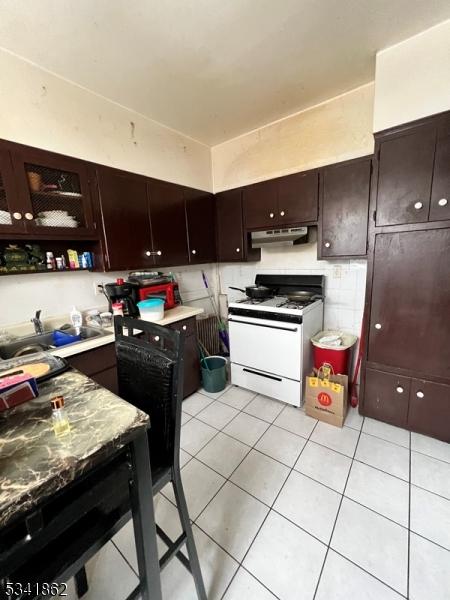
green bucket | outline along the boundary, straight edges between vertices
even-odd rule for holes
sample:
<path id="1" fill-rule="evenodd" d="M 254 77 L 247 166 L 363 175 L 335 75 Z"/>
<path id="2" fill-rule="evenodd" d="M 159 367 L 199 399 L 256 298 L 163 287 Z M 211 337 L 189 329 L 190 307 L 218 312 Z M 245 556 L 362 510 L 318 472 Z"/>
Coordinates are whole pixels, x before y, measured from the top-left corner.
<path id="1" fill-rule="evenodd" d="M 224 357 L 216 356 L 212 356 L 201 359 L 202 381 L 204 390 L 211 393 L 216 393 L 225 389 L 226 385 L 226 366 L 227 362 Z"/>

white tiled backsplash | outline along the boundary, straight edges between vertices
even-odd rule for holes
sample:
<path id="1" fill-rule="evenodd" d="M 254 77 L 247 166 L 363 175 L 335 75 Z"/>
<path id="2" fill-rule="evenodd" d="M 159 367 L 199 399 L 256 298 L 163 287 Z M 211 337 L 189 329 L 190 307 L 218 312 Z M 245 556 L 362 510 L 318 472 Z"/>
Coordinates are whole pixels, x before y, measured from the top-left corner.
<path id="1" fill-rule="evenodd" d="M 87 272 L 64 272 L 60 273 L 39 273 L 27 275 L 10 275 L 0 278 L 0 327 L 27 321 L 34 315 L 36 310 L 41 309 L 43 320 L 51 316 L 68 314 L 74 304 L 81 310 L 96 307 L 102 308 L 107 304 L 104 295 L 95 295 L 94 290 L 95 283 L 115 281 L 117 277 L 128 277 L 128 272 L 93 273 Z M 179 284 L 182 298 L 185 303 L 210 311 L 210 305 L 201 275 L 201 269 L 205 270 L 208 279 L 212 287 L 216 289 L 217 266 L 208 264 L 199 266 L 171 268 Z"/>
<path id="2" fill-rule="evenodd" d="M 262 250 L 260 262 L 244 264 L 223 264 L 219 266 L 219 273 L 221 293 L 228 295 L 228 301 L 242 297 L 242 293 L 229 290 L 229 286 L 244 287 L 253 283 L 257 273 L 303 274 L 325 274 L 325 302 L 324 325 L 325 329 L 340 329 L 360 336 L 364 304 L 367 264 L 366 260 L 317 261 L 317 243 L 313 242 L 308 244 L 289 247 L 274 247 Z"/>

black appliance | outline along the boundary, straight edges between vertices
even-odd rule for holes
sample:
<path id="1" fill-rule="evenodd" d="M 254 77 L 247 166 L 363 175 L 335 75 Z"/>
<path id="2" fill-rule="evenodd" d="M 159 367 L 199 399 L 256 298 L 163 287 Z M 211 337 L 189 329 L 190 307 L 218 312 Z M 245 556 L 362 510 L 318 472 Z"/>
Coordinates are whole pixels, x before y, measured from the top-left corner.
<path id="1" fill-rule="evenodd" d="M 118 278 L 115 283 L 108 283 L 104 285 L 104 290 L 109 302 L 109 308 L 110 312 L 113 312 L 111 304 L 118 303 L 122 304 L 124 316 L 139 317 L 140 315 L 136 302 L 137 293 L 139 286 L 132 282 L 125 282 L 122 278 Z"/>

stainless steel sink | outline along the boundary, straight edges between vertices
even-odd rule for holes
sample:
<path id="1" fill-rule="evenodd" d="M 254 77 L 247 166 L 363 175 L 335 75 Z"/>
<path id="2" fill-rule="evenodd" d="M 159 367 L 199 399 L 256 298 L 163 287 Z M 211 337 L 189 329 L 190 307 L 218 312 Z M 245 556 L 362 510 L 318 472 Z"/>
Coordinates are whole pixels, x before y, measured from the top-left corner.
<path id="1" fill-rule="evenodd" d="M 7 359 L 46 350 L 54 349 L 56 347 L 53 343 L 53 331 L 41 334 L 37 334 L 19 338 L 5 344 L 0 344 L 0 358 Z M 65 345 L 81 344 L 84 340 L 107 335 L 110 335 L 110 333 L 101 329 L 89 327 L 81 327 L 81 340 Z M 77 334 L 75 328 L 64 328 L 63 332 L 73 335 Z"/>

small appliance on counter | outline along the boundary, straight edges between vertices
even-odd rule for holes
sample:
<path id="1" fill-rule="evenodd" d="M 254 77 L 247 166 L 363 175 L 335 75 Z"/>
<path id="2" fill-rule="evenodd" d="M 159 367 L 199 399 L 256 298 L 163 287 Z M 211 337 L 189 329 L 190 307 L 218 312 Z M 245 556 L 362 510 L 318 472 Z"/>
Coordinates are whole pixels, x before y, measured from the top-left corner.
<path id="1" fill-rule="evenodd" d="M 135 299 L 137 291 L 137 284 L 127 281 L 126 283 L 123 278 L 118 278 L 115 283 L 108 283 L 104 285 L 104 291 L 109 303 L 109 311 L 113 313 L 112 305 L 119 302 L 123 308 L 123 316 L 139 317 L 139 310 Z"/>
<path id="2" fill-rule="evenodd" d="M 177 282 L 173 282 L 173 277 L 159 272 L 143 271 L 137 271 L 129 273 L 128 282 L 133 284 L 134 288 L 134 297 L 136 302 L 154 298 L 159 298 L 164 300 L 164 309 L 169 310 L 182 303 Z"/>

